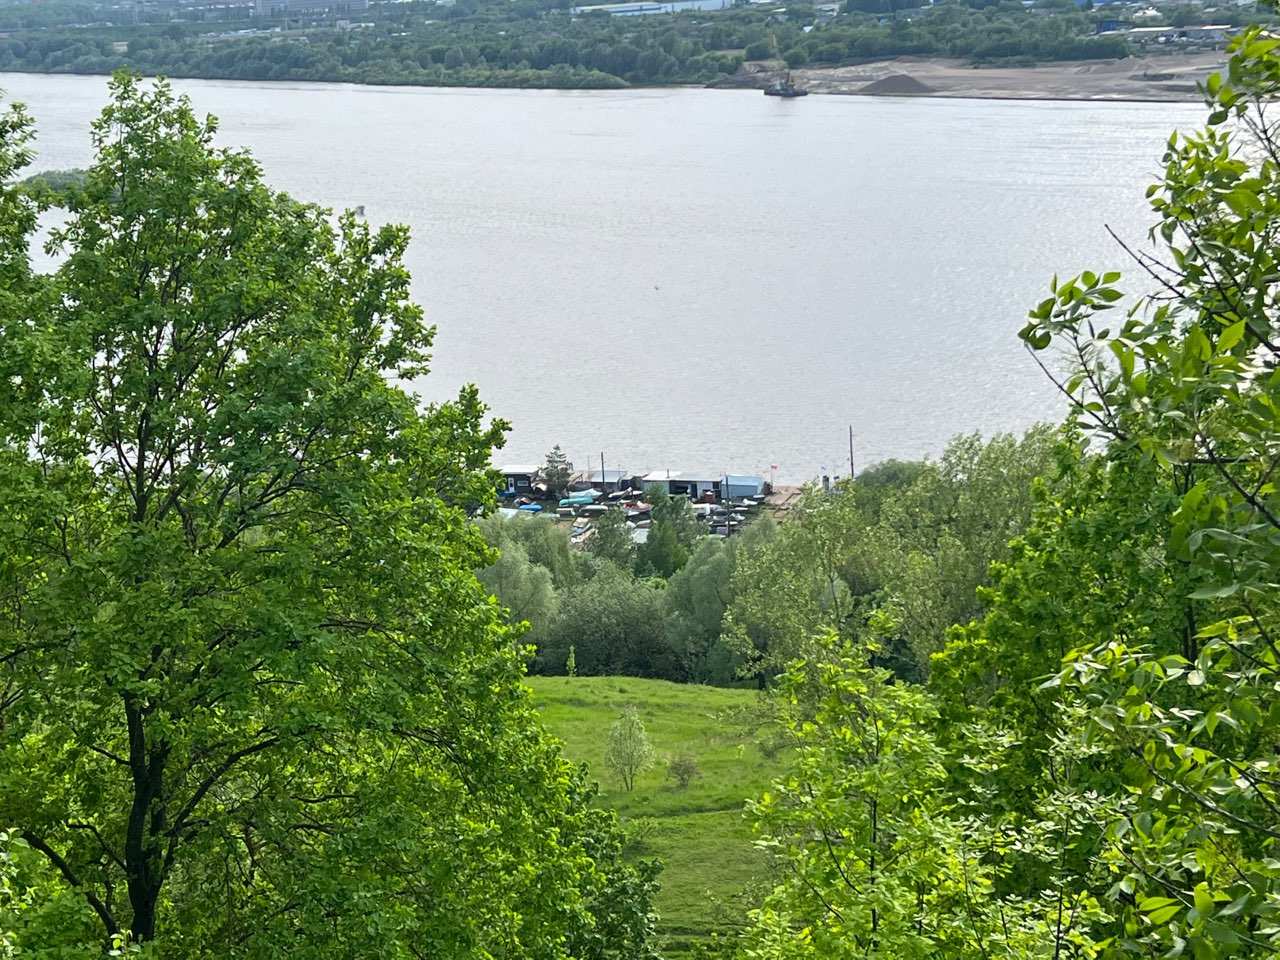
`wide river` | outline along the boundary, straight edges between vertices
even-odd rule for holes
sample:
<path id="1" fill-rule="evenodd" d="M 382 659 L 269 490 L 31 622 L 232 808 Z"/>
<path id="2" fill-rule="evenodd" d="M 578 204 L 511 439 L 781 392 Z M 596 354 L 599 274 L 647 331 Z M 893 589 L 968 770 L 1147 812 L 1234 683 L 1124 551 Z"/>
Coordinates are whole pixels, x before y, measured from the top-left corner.
<path id="1" fill-rule="evenodd" d="M 1170 131 L 1195 127 L 1203 113 L 1196 105 L 889 99 L 821 96 L 785 102 L 750 91 L 683 89 L 583 93 L 358 87 L 342 85 L 181 81 L 199 110 L 220 116 L 222 142 L 251 147 L 273 185 L 330 207 L 364 207 L 370 220 L 408 223 L 414 236 L 409 258 L 416 295 L 439 328 L 433 374 L 415 386 L 426 399 L 441 399 L 469 380 L 515 429 L 498 461 L 535 462 L 557 441 L 576 462 L 629 470 L 776 471 L 780 480 L 848 472 L 847 429 L 853 426 L 858 466 L 885 458 L 936 455 L 954 433 L 1016 430 L 1062 414 L 1061 403 L 1015 337 L 1029 306 L 1043 297 L 1052 273 L 1128 266 L 1104 227 L 1142 243 L 1152 219 L 1143 197 Z M 91 156 L 87 126 L 107 96 L 104 78 L 0 74 L 6 95 L 26 102 L 39 122 L 37 169 L 84 166 Z"/>

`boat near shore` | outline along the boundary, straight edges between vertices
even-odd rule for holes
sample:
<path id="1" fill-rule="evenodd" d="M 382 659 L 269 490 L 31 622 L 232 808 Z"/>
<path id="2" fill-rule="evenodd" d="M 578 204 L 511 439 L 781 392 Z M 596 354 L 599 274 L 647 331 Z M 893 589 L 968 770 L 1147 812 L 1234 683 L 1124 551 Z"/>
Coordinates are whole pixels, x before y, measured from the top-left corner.
<path id="1" fill-rule="evenodd" d="M 796 86 L 793 82 L 789 71 L 785 77 L 774 82 L 764 89 L 764 95 L 787 98 L 794 98 L 808 95 L 808 90 Z"/>

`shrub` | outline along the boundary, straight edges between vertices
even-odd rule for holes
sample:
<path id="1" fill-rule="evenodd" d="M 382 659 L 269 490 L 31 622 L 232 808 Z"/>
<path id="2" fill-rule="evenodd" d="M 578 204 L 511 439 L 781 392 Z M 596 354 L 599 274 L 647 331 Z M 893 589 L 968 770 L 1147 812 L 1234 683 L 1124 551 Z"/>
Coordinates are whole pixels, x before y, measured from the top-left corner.
<path id="1" fill-rule="evenodd" d="M 788 67 L 793 68 L 803 66 L 809 62 L 809 55 L 802 47 L 795 47 L 785 52 L 783 57 Z"/>
<path id="2" fill-rule="evenodd" d="M 692 755 L 686 753 L 674 756 L 668 760 L 667 769 L 668 779 L 674 781 L 678 789 L 685 790 L 690 786 L 693 780 L 703 776 L 696 758 Z"/>
<path id="3" fill-rule="evenodd" d="M 623 829 L 625 840 L 625 847 L 628 853 L 642 853 L 648 850 L 650 843 L 659 823 L 655 818 L 647 816 L 632 817 L 623 823 Z"/>

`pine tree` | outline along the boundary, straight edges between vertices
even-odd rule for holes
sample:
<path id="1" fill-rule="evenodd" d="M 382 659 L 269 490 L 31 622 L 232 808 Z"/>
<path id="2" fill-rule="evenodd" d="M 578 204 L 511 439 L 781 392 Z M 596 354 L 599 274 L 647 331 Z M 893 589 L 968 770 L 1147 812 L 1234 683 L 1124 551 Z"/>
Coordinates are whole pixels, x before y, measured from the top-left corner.
<path id="1" fill-rule="evenodd" d="M 573 471 L 573 465 L 564 454 L 558 443 L 546 456 L 546 460 L 543 472 L 543 477 L 552 495 L 558 498 L 564 496 L 572 479 Z"/>

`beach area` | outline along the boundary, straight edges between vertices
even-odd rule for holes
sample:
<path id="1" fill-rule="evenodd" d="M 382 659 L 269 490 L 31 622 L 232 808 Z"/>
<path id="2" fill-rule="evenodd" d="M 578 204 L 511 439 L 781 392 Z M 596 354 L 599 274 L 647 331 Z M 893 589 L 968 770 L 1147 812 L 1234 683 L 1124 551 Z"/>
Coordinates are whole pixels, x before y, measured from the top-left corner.
<path id="1" fill-rule="evenodd" d="M 1208 75 L 1225 66 L 1225 53 L 1217 50 L 1191 53 L 1154 54 L 1117 60 L 1054 62 L 1019 67 L 977 66 L 963 59 L 903 58 L 830 68 L 801 68 L 790 72 L 795 84 L 811 93 L 818 94 L 1003 99 L 1197 102 L 1200 98 L 1197 87 Z M 785 74 L 781 63 L 747 63 L 739 73 L 715 85 L 723 87 L 763 87 Z"/>

